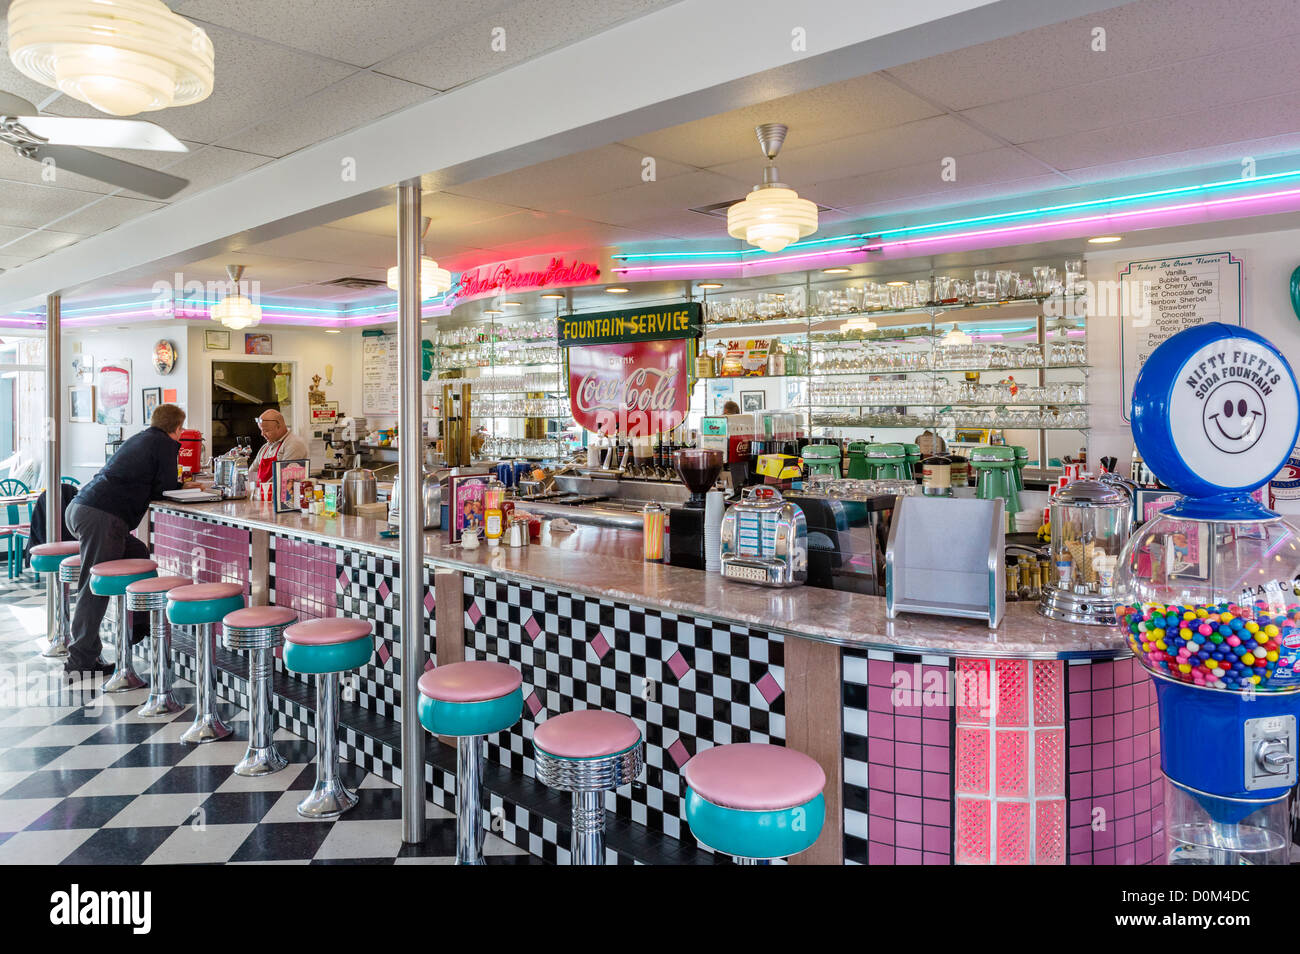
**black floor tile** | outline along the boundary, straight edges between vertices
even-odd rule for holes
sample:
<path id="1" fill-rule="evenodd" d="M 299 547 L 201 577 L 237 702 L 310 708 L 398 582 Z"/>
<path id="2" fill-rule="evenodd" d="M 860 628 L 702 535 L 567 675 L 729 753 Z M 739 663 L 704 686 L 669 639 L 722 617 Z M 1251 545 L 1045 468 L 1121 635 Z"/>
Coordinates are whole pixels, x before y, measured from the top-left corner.
<path id="1" fill-rule="evenodd" d="M 123 715 L 123 711 L 119 707 L 107 705 L 101 705 L 92 709 L 81 709 L 66 716 L 55 724 L 66 725 L 83 725 L 95 723 L 110 723 L 114 722 Z"/>
<path id="2" fill-rule="evenodd" d="M 456 819 L 427 819 L 425 823 L 425 837 L 420 843 L 414 844 L 404 843 L 399 850 L 397 857 L 454 857 L 457 851 Z"/>
<path id="3" fill-rule="evenodd" d="M 30 776 L 10 788 L 0 795 L 0 799 L 17 799 L 66 797 L 99 774 L 100 769 L 82 769 L 80 770 L 53 770 L 33 772 Z"/>
<path id="4" fill-rule="evenodd" d="M 300 860 L 313 858 L 333 826 L 333 822 L 294 823 L 258 824 L 231 858 L 231 862 L 246 861 L 273 860 L 277 861 Z"/>
<path id="5" fill-rule="evenodd" d="M 218 793 L 212 794 L 201 806 L 207 824 L 228 824 L 259 823 L 283 795 L 281 791 L 254 791 L 256 792 Z"/>
<path id="6" fill-rule="evenodd" d="M 21 771 L 32 771 L 40 769 L 71 749 L 71 746 L 36 747 L 13 748 L 0 752 L 0 771 L 10 772 Z"/>
<path id="7" fill-rule="evenodd" d="M 100 828 L 119 813 L 137 797 L 125 794 L 124 796 L 94 796 L 66 798 L 27 827 L 28 831 L 62 830 Z"/>
<path id="8" fill-rule="evenodd" d="M 212 793 L 231 776 L 233 765 L 199 765 L 197 766 L 178 766 L 171 769 L 146 790 L 144 794 L 199 793 Z"/>
<path id="9" fill-rule="evenodd" d="M 339 775 L 349 788 L 356 789 L 365 778 L 367 774 L 363 769 L 353 763 L 339 763 Z M 310 790 L 315 784 L 316 773 L 313 767 L 302 772 L 289 787 L 290 790 Z"/>
<path id="10" fill-rule="evenodd" d="M 0 728 L 0 750 L 10 748 L 17 745 L 26 739 L 45 729 L 47 727 L 39 725 L 35 726 L 16 726 L 5 728 Z"/>
<path id="11" fill-rule="evenodd" d="M 125 754 L 109 767 L 115 768 L 152 766 L 156 767 L 177 765 L 180 761 L 193 751 L 192 747 L 177 743 L 146 743 L 140 744 Z"/>
<path id="12" fill-rule="evenodd" d="M 93 865 L 137 865 L 143 863 L 176 829 L 175 825 L 164 827 L 116 828 L 100 829 L 60 863 L 64 865 L 88 864 Z"/>
<path id="13" fill-rule="evenodd" d="M 359 800 L 355 807 L 348 811 L 346 820 L 373 820 L 400 819 L 402 815 L 402 794 L 400 789 L 388 789 L 367 788 L 355 790 Z"/>
<path id="14" fill-rule="evenodd" d="M 122 744 L 143 742 L 157 734 L 165 723 L 143 723 L 117 722 L 106 726 L 85 740 L 85 744 Z"/>
<path id="15" fill-rule="evenodd" d="M 358 858 L 336 859 L 315 859 L 310 863 L 313 865 L 341 865 L 362 866 L 393 865 L 394 861 L 392 857 L 385 858 L 381 857 L 377 858 Z"/>

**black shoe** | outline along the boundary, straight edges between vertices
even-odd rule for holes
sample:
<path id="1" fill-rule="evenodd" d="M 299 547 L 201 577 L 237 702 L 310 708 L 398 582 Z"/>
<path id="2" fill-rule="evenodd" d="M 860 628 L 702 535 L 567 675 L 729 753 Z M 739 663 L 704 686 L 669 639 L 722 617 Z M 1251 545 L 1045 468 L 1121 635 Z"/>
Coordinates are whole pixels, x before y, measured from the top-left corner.
<path id="1" fill-rule="evenodd" d="M 143 629 L 133 629 L 131 637 L 131 645 L 135 646 L 148 639 L 150 635 L 150 629 L 146 627 Z"/>
<path id="2" fill-rule="evenodd" d="M 100 657 L 90 664 L 75 662 L 70 657 L 65 663 L 64 670 L 65 674 L 73 675 L 91 672 L 97 672 L 103 674 L 112 674 L 116 669 L 115 663 L 107 662 Z"/>

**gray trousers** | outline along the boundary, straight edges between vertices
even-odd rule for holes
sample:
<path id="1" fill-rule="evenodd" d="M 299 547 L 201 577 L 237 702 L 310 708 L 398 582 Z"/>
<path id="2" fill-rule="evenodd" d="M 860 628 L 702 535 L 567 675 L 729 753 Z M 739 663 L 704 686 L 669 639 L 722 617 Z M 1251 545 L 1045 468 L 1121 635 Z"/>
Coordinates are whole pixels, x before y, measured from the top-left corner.
<path id="1" fill-rule="evenodd" d="M 91 568 L 100 563 L 123 559 L 148 559 L 150 555 L 145 543 L 132 535 L 124 521 L 113 515 L 94 508 L 78 504 L 74 499 L 67 508 L 66 519 L 69 529 L 79 543 L 81 567 L 77 588 L 76 608 L 72 621 L 72 641 L 69 648 L 68 666 L 75 668 L 91 664 L 99 657 L 102 647 L 99 631 L 110 598 L 92 594 L 89 587 Z M 149 618 L 147 613 L 133 613 L 134 641 L 148 635 Z"/>

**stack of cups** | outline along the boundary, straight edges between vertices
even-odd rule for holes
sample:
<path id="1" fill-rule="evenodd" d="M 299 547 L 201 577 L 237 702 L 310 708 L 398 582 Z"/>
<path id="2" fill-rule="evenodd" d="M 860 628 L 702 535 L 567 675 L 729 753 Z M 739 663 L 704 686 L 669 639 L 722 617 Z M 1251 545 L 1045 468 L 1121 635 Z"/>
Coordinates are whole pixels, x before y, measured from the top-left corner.
<path id="1" fill-rule="evenodd" d="M 721 572 L 720 547 L 721 527 L 725 508 L 723 491 L 710 491 L 706 494 L 704 532 L 705 546 L 705 571 Z"/>

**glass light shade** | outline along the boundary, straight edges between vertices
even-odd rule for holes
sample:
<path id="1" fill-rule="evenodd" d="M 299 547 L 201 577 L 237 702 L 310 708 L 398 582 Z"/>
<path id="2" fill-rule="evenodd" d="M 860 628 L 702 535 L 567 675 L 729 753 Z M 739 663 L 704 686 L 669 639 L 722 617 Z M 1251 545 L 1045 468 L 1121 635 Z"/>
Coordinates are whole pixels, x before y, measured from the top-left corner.
<path id="1" fill-rule="evenodd" d="M 445 292 L 450 289 L 452 282 L 451 273 L 446 269 L 440 268 L 436 261 L 426 256 L 422 256 L 420 260 L 420 275 L 421 299 L 424 300 Z M 386 284 L 389 288 L 395 290 L 399 290 L 399 265 L 388 268 Z"/>
<path id="2" fill-rule="evenodd" d="M 968 345 L 972 343 L 971 337 L 966 333 L 961 331 L 954 322 L 953 328 L 944 335 L 941 344 L 945 346 Z"/>
<path id="3" fill-rule="evenodd" d="M 211 308 L 209 316 L 231 330 L 241 330 L 257 325 L 261 319 L 261 308 L 245 296 L 239 295 L 229 295 Z"/>
<path id="4" fill-rule="evenodd" d="M 777 186 L 759 187 L 748 194 L 745 199 L 728 207 L 728 234 L 770 252 L 778 252 L 794 241 L 814 233 L 818 226 L 817 207 L 812 201 L 800 198 L 794 190 Z"/>
<path id="5" fill-rule="evenodd" d="M 211 94 L 214 82 L 214 48 L 205 31 L 172 12 L 161 0 L 13 0 L 8 13 L 9 56 L 15 68 L 31 79 L 111 115 L 124 116 L 199 102 Z"/>
<path id="6" fill-rule="evenodd" d="M 856 331 L 865 332 L 874 330 L 878 327 L 876 323 L 868 318 L 852 318 L 844 322 L 840 327 L 840 332 L 851 332 Z"/>

